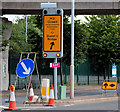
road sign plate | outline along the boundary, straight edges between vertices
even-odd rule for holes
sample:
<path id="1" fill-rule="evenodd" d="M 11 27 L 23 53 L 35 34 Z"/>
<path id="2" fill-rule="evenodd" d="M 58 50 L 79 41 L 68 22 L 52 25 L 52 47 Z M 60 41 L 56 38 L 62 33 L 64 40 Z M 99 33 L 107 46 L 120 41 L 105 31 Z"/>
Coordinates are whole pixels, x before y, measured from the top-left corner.
<path id="1" fill-rule="evenodd" d="M 34 62 L 30 59 L 23 59 L 22 61 L 18 63 L 16 70 L 16 75 L 17 73 L 18 77 L 22 77 L 21 78 L 29 76 L 33 71 L 34 69 Z"/>
<path id="2" fill-rule="evenodd" d="M 114 63 L 112 66 L 112 77 L 116 77 L 117 73 L 116 65 Z"/>
<path id="3" fill-rule="evenodd" d="M 60 63 L 50 63 L 50 66 L 51 68 L 56 67 L 60 67 Z"/>
<path id="4" fill-rule="evenodd" d="M 52 15 L 51 16 L 49 15 L 45 15 L 44 18 L 44 50 L 45 52 L 49 51 L 47 52 L 54 51 L 61 51 L 61 16 L 59 15 L 54 15 L 56 16 Z"/>
<path id="5" fill-rule="evenodd" d="M 102 89 L 110 90 L 113 89 L 117 89 L 117 82 L 103 82 L 102 85 Z"/>

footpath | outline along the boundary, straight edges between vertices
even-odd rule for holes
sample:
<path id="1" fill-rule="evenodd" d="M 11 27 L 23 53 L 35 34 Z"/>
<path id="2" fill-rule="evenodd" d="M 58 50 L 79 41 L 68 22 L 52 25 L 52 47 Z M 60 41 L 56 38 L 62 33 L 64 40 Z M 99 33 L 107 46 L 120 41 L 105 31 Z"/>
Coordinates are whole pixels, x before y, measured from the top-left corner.
<path id="1" fill-rule="evenodd" d="M 55 103 L 58 104 L 79 104 L 84 103 L 97 102 L 112 101 L 118 100 L 119 92 L 119 86 L 116 93 L 116 91 L 107 91 L 105 96 L 105 94 L 102 94 L 103 92 L 102 88 L 101 90 L 101 85 L 84 85 L 82 86 L 76 86 L 74 91 L 75 95 L 74 99 L 70 99 L 70 87 L 67 87 L 66 90 L 66 99 L 64 100 L 60 100 L 62 99 L 55 100 Z M 26 95 L 26 90 L 15 90 L 15 93 L 16 97 L 18 96 L 25 97 Z M 0 98 L 1 96 L 4 97 L 9 97 L 9 91 L 2 91 L 4 92 L 0 93 Z M 40 95 L 40 89 L 34 89 L 35 96 L 36 95 Z"/>

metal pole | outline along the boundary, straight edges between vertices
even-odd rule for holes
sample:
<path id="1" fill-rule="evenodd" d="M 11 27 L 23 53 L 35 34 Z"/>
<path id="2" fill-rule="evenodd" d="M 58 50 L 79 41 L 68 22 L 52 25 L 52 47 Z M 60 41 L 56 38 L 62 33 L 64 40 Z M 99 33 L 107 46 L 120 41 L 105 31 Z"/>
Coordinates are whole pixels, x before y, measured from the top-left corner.
<path id="1" fill-rule="evenodd" d="M 27 41 L 27 15 L 26 17 L 26 43 Z"/>
<path id="2" fill-rule="evenodd" d="M 55 101 L 57 98 L 57 67 L 54 67 L 54 89 L 55 97 Z M 57 58 L 55 58 L 54 61 L 54 63 L 57 63 Z"/>
<path id="3" fill-rule="evenodd" d="M 70 99 L 74 98 L 74 0 L 72 0 L 72 4 L 71 15 L 71 59 L 70 72 Z"/>

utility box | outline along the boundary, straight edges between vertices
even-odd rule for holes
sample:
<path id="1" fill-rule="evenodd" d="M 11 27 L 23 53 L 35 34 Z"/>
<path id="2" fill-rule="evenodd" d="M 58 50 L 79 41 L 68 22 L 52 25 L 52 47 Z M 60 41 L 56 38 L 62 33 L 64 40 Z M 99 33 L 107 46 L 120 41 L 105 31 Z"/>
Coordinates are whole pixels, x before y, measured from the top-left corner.
<path id="1" fill-rule="evenodd" d="M 58 99 L 66 99 L 66 86 L 62 86 L 60 84 L 59 88 L 58 97 Z"/>

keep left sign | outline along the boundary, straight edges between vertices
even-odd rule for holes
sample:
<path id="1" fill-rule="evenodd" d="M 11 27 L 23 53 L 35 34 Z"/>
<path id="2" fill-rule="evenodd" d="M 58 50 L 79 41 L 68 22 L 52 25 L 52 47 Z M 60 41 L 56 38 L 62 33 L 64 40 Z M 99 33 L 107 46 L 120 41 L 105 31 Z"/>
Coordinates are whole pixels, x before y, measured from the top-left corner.
<path id="1" fill-rule="evenodd" d="M 33 72 L 34 68 L 34 64 L 33 60 L 29 59 L 23 59 L 22 61 L 18 63 L 16 70 L 16 74 L 19 75 L 17 76 L 23 78 L 28 76 Z"/>

